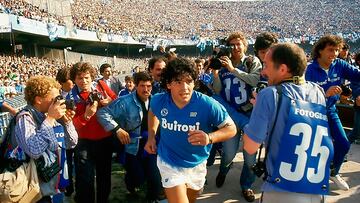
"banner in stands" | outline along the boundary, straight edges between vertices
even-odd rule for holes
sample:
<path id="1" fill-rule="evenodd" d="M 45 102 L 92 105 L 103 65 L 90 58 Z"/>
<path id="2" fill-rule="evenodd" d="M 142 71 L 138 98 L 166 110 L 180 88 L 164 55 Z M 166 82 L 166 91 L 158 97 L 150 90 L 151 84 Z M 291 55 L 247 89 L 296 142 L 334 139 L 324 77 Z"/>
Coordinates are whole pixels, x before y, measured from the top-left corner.
<path id="1" fill-rule="evenodd" d="M 0 13 L 0 33 L 7 33 L 11 32 L 11 26 L 9 18 L 10 17 L 6 14 L 4 14 Z"/>

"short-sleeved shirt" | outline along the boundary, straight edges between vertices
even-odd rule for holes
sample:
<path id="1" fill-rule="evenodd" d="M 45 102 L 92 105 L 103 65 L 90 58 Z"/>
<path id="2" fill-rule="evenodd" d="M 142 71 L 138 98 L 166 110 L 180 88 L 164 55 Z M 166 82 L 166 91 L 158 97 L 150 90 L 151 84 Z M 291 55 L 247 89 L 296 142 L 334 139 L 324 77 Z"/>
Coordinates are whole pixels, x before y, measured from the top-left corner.
<path id="1" fill-rule="evenodd" d="M 257 97 L 257 102 L 253 110 L 249 123 L 245 126 L 244 131 L 252 140 L 259 144 L 265 142 L 266 146 L 269 142 L 269 134 L 275 124 L 272 135 L 266 162 L 266 167 L 270 177 L 276 169 L 273 165 L 279 157 L 280 148 L 288 147 L 285 145 L 280 145 L 286 126 L 288 119 L 289 111 L 292 99 L 310 102 L 312 103 L 319 104 L 325 107 L 326 105 L 325 97 L 323 92 L 316 84 L 309 82 L 302 85 L 298 85 L 291 83 L 286 83 L 282 84 L 282 95 L 281 104 L 278 103 L 278 94 L 275 86 L 271 86 L 260 91 Z M 284 192 L 284 190 L 278 187 L 273 183 L 265 181 L 262 187 L 262 191 L 271 191 Z M 279 104 L 280 106 L 280 108 L 275 122 L 276 113 Z M 289 154 L 294 152 L 289 150 Z"/>
<path id="2" fill-rule="evenodd" d="M 194 91 L 190 101 L 186 106 L 180 109 L 176 106 L 171 97 L 170 93 L 161 93 L 153 96 L 150 105 L 151 110 L 160 122 L 160 140 L 158 148 L 158 155 L 167 163 L 176 167 L 191 168 L 201 163 L 207 159 L 212 145 L 202 146 L 195 146 L 188 142 L 188 130 L 201 130 L 207 133 L 212 132 L 215 127 L 221 127 L 231 119 L 223 106 L 213 99 L 201 93 Z"/>

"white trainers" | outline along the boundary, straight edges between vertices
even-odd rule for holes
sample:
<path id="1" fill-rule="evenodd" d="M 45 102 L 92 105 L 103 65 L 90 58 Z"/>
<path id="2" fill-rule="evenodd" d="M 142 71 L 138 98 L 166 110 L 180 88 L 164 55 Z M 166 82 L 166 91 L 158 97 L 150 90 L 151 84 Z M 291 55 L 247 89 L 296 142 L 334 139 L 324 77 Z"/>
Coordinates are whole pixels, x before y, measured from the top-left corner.
<path id="1" fill-rule="evenodd" d="M 339 189 L 344 190 L 349 190 L 349 186 L 343 178 L 338 174 L 339 175 L 331 176 L 330 175 L 330 180 L 331 180 L 336 184 Z"/>

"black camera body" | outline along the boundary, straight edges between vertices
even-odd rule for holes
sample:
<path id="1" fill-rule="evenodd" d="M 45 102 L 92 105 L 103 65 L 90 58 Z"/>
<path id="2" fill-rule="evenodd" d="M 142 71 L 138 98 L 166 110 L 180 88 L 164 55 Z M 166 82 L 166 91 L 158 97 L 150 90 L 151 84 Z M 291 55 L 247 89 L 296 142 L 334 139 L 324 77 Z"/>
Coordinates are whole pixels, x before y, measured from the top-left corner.
<path id="1" fill-rule="evenodd" d="M 66 104 L 64 105 L 66 105 L 66 109 L 69 109 L 75 111 L 76 109 L 76 105 L 73 99 L 69 99 L 71 100 L 65 100 L 65 102 L 60 105 Z M 62 100 L 65 98 L 61 95 L 59 95 L 56 97 L 55 98 L 56 101 Z"/>
<path id="2" fill-rule="evenodd" d="M 68 100 L 65 100 L 66 109 L 69 109 L 75 111 L 76 109 L 76 105 L 74 100 L 72 99 Z"/>
<path id="3" fill-rule="evenodd" d="M 88 103 L 93 104 L 95 101 L 100 102 L 100 100 L 104 99 L 103 98 L 102 94 L 99 92 L 91 92 L 89 95 L 88 99 Z"/>
<path id="4" fill-rule="evenodd" d="M 201 80 L 198 80 L 197 83 L 196 88 L 195 86 L 196 91 L 200 92 L 208 96 L 212 96 L 213 95 L 213 91 Z"/>
<path id="5" fill-rule="evenodd" d="M 348 86 L 344 84 L 341 84 L 340 87 L 342 91 L 341 95 L 349 97 L 350 95 L 351 97 L 352 92 L 351 88 Z"/>
<path id="6" fill-rule="evenodd" d="M 54 98 L 55 102 L 60 101 L 58 100 L 63 100 L 65 98 L 61 95 L 59 95 Z"/>
<path id="7" fill-rule="evenodd" d="M 265 173 L 266 169 L 266 167 L 265 162 L 261 161 L 258 161 L 258 162 L 251 167 L 251 168 L 256 176 L 259 177 L 260 177 Z"/>
<path id="8" fill-rule="evenodd" d="M 257 84 L 257 85 L 254 89 L 255 92 L 258 93 L 263 89 L 267 87 L 268 87 L 268 83 L 265 81 L 259 81 Z"/>
<path id="9" fill-rule="evenodd" d="M 217 70 L 221 69 L 222 65 L 219 59 L 220 57 L 225 56 L 229 56 L 227 57 L 231 58 L 231 53 L 233 49 L 233 46 L 232 46 L 221 45 L 217 47 L 218 50 L 216 54 L 211 58 L 211 63 L 210 61 L 209 67 L 215 70 Z"/>
<path id="10" fill-rule="evenodd" d="M 48 182 L 63 169 L 61 167 L 58 163 L 58 160 L 57 160 L 49 166 L 45 167 L 45 164 L 44 157 L 42 156 L 35 160 L 35 163 L 37 170 L 38 175 L 41 180 L 45 182 Z"/>

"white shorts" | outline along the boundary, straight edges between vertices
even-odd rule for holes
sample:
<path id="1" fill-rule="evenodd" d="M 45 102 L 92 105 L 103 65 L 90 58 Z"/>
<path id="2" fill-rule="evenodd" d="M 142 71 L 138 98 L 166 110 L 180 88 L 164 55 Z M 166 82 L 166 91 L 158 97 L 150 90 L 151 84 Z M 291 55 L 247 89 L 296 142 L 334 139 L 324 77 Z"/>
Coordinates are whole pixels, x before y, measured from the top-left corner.
<path id="1" fill-rule="evenodd" d="M 189 188 L 194 190 L 198 190 L 202 189 L 205 183 L 207 171 L 206 166 L 206 161 L 205 161 L 198 165 L 192 168 L 188 168 L 174 167 L 166 163 L 158 156 L 157 161 L 157 165 L 161 174 L 162 184 L 164 188 L 171 188 L 179 185 L 184 184 Z"/>

